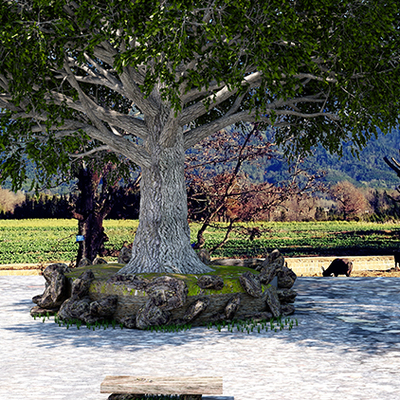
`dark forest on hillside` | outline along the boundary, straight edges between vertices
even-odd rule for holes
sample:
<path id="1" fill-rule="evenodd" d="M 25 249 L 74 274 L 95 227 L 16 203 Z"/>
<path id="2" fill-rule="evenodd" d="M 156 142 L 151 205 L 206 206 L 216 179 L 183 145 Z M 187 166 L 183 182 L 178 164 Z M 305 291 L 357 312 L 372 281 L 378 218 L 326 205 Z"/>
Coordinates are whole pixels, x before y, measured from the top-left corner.
<path id="1" fill-rule="evenodd" d="M 263 220 L 301 220 L 350 219 L 357 218 L 380 221 L 389 218 L 399 219 L 400 213 L 400 204 L 393 200 L 399 196 L 395 190 L 400 184 L 399 179 L 394 171 L 390 169 L 383 159 L 386 156 L 400 160 L 400 130 L 396 129 L 390 134 L 371 139 L 367 146 L 357 155 L 352 154 L 349 144 L 344 145 L 342 157 L 331 155 L 321 147 L 314 149 L 314 155 L 304 160 L 301 166 L 312 174 L 320 174 L 327 191 L 320 194 L 317 201 L 316 196 L 299 199 L 294 197 L 283 202 L 273 210 L 269 210 Z M 0 219 L 46 218 L 72 218 L 75 199 L 75 183 L 71 182 L 36 195 L 25 190 L 15 195 L 8 191 L 6 185 L 0 191 Z M 278 186 L 288 180 L 288 165 L 279 149 L 274 149 L 277 156 L 263 159 L 255 165 L 251 163 L 243 164 L 243 171 L 251 182 L 267 182 Z M 128 190 L 122 184 L 113 197 L 113 206 L 107 219 L 138 219 L 140 194 L 138 190 Z M 352 205 L 343 205 L 336 194 L 342 182 L 349 182 L 352 186 L 348 189 L 353 200 Z M 230 164 L 210 166 L 218 173 L 230 167 Z M 198 220 L 199 215 L 194 217 L 189 200 L 189 218 Z M 230 213 L 228 207 L 221 214 L 224 220 Z M 34 166 L 30 165 L 32 173 Z"/>

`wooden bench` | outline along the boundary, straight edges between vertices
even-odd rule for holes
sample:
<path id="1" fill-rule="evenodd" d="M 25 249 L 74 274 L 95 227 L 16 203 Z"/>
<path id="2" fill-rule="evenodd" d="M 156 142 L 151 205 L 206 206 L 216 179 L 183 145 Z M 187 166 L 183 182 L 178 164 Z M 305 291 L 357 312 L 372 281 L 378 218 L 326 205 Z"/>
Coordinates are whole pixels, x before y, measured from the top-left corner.
<path id="1" fill-rule="evenodd" d="M 182 377 L 178 378 L 174 377 L 129 376 L 128 376 L 106 376 L 100 387 L 100 393 L 112 393 L 111 398 L 119 399 L 117 395 L 132 395 L 132 399 L 138 399 L 146 395 L 179 395 L 179 399 L 184 400 L 201 400 L 203 394 L 212 395 L 219 395 L 223 394 L 223 381 L 222 377 Z"/>

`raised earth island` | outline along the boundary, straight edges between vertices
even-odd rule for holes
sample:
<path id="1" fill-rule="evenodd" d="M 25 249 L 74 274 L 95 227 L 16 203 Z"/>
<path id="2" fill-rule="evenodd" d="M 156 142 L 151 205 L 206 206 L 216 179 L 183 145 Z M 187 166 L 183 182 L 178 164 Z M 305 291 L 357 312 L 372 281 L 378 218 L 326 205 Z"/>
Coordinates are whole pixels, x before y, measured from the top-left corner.
<path id="1" fill-rule="evenodd" d="M 50 265 L 42 272 L 46 282 L 44 294 L 33 297 L 32 301 L 37 304 L 31 310 L 31 315 L 58 315 L 59 320 L 70 321 L 80 321 L 86 325 L 106 320 L 113 320 L 127 328 L 146 329 L 153 326 L 172 325 L 186 325 L 197 326 L 226 321 L 253 319 L 259 321 L 293 314 L 295 310 L 293 304 L 297 294 L 292 288 L 296 279 L 296 274 L 287 267 L 283 257 L 277 249 L 250 268 L 242 266 L 210 265 L 213 273 L 199 274 L 148 273 L 131 275 L 121 275 L 116 273 L 124 266 L 120 264 L 97 263 L 72 269 L 65 264 L 59 263 Z"/>

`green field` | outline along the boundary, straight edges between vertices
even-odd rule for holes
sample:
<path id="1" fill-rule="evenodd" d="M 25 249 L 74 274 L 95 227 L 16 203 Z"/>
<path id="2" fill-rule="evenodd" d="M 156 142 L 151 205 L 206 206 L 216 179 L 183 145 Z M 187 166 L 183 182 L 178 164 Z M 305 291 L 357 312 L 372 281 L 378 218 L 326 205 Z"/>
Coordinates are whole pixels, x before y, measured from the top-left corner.
<path id="1" fill-rule="evenodd" d="M 19 263 L 31 263 L 61 261 L 69 262 L 75 260 L 78 246 L 75 239 L 77 232 L 77 220 L 47 219 L 33 219 L 31 220 L 0 220 L 0 264 Z M 105 248 L 111 249 L 115 248 L 120 249 L 125 241 L 131 242 L 139 221 L 123 220 L 117 220 L 113 221 L 105 221 L 105 229 L 110 239 Z M 114 258 L 108 258 L 110 261 Z"/>
<path id="2" fill-rule="evenodd" d="M 231 240 L 212 255 L 216 257 L 261 257 L 277 247 L 285 256 L 303 256 L 310 255 L 333 256 L 358 255 L 382 255 L 393 254 L 393 250 L 400 248 L 400 224 L 386 223 L 388 224 L 359 222 L 330 221 L 328 222 L 271 222 L 243 225 L 245 229 L 251 226 L 256 227 L 261 231 L 261 236 L 252 241 L 242 233 L 246 229 L 239 230 L 232 236 Z M 222 232 L 216 229 L 211 231 L 208 240 L 209 247 L 218 240 L 217 236 L 222 237 Z"/>
<path id="3" fill-rule="evenodd" d="M 253 224 L 242 224 L 236 228 L 228 242 L 214 253 L 213 257 L 243 258 L 248 257 L 263 257 L 268 252 L 277 248 L 286 256 L 313 255 L 331 255 L 335 256 L 354 255 L 378 255 L 392 254 L 394 250 L 400 247 L 400 224 L 385 224 L 354 222 L 279 222 L 261 223 Z M 0 264 L 25 263 L 33 263 L 63 261 L 68 262 L 75 259 L 78 245 L 75 241 L 75 236 L 77 232 L 77 222 L 73 220 L 38 220 L 0 220 Z M 125 241 L 132 242 L 139 221 L 131 220 L 108 220 L 104 224 L 109 240 L 106 245 L 107 249 L 120 249 Z M 216 224 L 205 233 L 206 248 L 210 248 L 224 237 L 224 224 Z M 256 228 L 260 231 L 261 236 L 253 240 L 249 240 L 246 230 Z M 199 224 L 191 224 L 192 239 L 194 243 Z M 108 257 L 108 261 L 115 261 L 114 257 Z"/>

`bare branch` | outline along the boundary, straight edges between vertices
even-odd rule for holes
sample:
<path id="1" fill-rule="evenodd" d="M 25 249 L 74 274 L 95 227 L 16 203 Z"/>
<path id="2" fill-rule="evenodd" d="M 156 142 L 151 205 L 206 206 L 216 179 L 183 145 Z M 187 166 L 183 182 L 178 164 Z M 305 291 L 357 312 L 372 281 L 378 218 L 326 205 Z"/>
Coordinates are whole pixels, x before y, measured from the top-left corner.
<path id="1" fill-rule="evenodd" d="M 20 109 L 10 102 L 11 98 L 11 96 L 4 95 L 0 94 L 0 108 L 7 109 L 11 111 L 17 112 L 21 110 Z"/>
<path id="2" fill-rule="evenodd" d="M 245 97 L 247 93 L 246 91 L 246 93 L 242 95 L 237 97 L 234 103 L 231 108 L 227 111 L 225 115 L 228 116 L 229 116 L 235 113 L 239 109 L 241 105 L 243 100 Z"/>
<path id="3" fill-rule="evenodd" d="M 323 77 L 317 76 L 313 74 L 307 73 L 302 73 L 294 76 L 294 78 L 300 79 L 316 80 L 322 82 L 326 81 L 327 82 L 332 83 L 336 83 L 338 82 L 337 79 L 336 79 L 332 77 Z"/>
<path id="4" fill-rule="evenodd" d="M 144 84 L 144 75 L 139 72 L 132 67 L 124 67 L 120 79 L 123 85 L 124 95 L 135 103 L 141 110 L 149 115 L 155 116 L 159 111 L 155 104 L 150 99 L 146 99 L 137 84 Z M 108 42 L 102 42 L 101 46 L 96 46 L 94 50 L 94 55 L 99 59 L 111 66 L 114 65 L 115 56 L 117 55 L 117 50 L 112 47 Z"/>
<path id="5" fill-rule="evenodd" d="M 150 116 L 156 116 L 159 112 L 157 105 L 149 98 L 145 98 L 143 94 L 136 83 L 132 80 L 133 74 L 134 76 L 133 68 L 129 68 L 125 67 L 120 77 L 125 89 L 127 97 L 133 101 L 141 110 L 143 112 Z"/>
<path id="6" fill-rule="evenodd" d="M 113 82 L 116 84 L 120 84 L 120 82 L 111 72 L 117 73 L 116 72 L 113 68 L 111 71 L 110 71 L 106 69 L 94 60 L 86 53 L 84 53 L 84 55 L 85 59 L 97 69 L 108 81 Z M 98 74 L 95 74 L 91 69 L 86 66 L 82 66 L 85 68 L 85 71 L 94 75 L 98 76 Z"/>
<path id="7" fill-rule="evenodd" d="M 84 54 L 87 61 L 92 65 L 93 65 L 98 72 L 95 71 L 87 65 L 78 63 L 74 58 L 70 57 L 67 58 L 69 66 L 72 67 L 78 68 L 85 72 L 88 76 L 83 76 L 75 75 L 77 81 L 89 83 L 98 85 L 102 85 L 111 89 L 122 95 L 126 95 L 126 93 L 124 92 L 122 83 L 112 74 L 112 72 L 117 73 L 113 70 L 109 71 L 104 68 L 86 54 Z M 56 78 L 62 78 L 67 77 L 67 73 L 60 71 L 56 71 L 62 75 Z"/>
<path id="8" fill-rule="evenodd" d="M 193 105 L 186 108 L 182 111 L 182 115 L 179 121 L 179 125 L 183 126 L 194 120 L 202 115 L 206 113 L 211 109 L 215 107 L 222 102 L 235 94 L 237 90 L 233 91 L 229 91 L 228 87 L 225 86 L 215 94 L 213 94 L 206 98 Z"/>
<path id="9" fill-rule="evenodd" d="M 184 146 L 186 150 L 193 146 L 208 136 L 228 126 L 241 121 L 244 122 L 250 122 L 254 120 L 255 116 L 255 112 L 250 113 L 246 110 L 235 114 L 229 115 L 225 115 L 218 119 L 193 129 L 186 132 L 184 136 L 185 144 Z"/>
<path id="10" fill-rule="evenodd" d="M 76 80 L 74 75 L 66 62 L 64 66 L 68 74 L 68 79 L 72 87 L 76 89 L 85 111 L 87 115 L 94 125 L 94 128 L 90 124 L 85 130 L 86 133 L 93 138 L 98 140 L 110 146 L 114 150 L 124 155 L 141 166 L 149 165 L 149 156 L 143 149 L 131 142 L 116 135 L 110 131 L 94 113 L 91 108 L 90 100 L 82 90 Z"/>
<path id="11" fill-rule="evenodd" d="M 8 79 L 6 79 L 6 77 L 4 75 L 0 74 L 0 88 L 1 86 L 4 90 L 8 91 L 9 87 Z"/>
<path id="12" fill-rule="evenodd" d="M 225 127 L 238 122 L 253 122 L 257 116 L 255 109 L 251 113 L 247 110 L 231 114 L 227 113 L 219 119 L 186 132 L 185 135 L 185 149 L 189 148 L 205 138 L 209 135 Z M 263 115 L 259 116 L 259 121 L 266 122 L 271 126 L 280 127 L 290 125 L 290 124 L 283 120 L 279 123 L 273 124 L 269 117 L 266 113 L 272 112 L 276 115 L 282 116 L 291 115 L 306 119 L 311 119 L 319 117 L 327 118 L 333 121 L 339 121 L 340 119 L 338 115 L 331 113 L 320 112 L 307 114 L 290 109 L 276 109 L 279 107 L 284 107 L 300 101 L 305 102 L 322 102 L 323 100 L 316 99 L 312 96 L 310 97 L 295 99 L 285 102 L 281 99 L 279 99 L 269 105 L 269 107 L 265 110 Z"/>
<path id="13" fill-rule="evenodd" d="M 340 121 L 340 117 L 338 115 L 330 113 L 319 112 L 310 114 L 298 112 L 290 110 L 274 110 L 275 115 L 291 115 L 307 119 L 311 119 L 319 117 L 322 117 L 330 119 L 333 121 Z"/>
<path id="14" fill-rule="evenodd" d="M 189 91 L 181 97 L 182 104 L 186 104 L 190 102 L 194 101 L 199 98 L 203 98 L 216 90 L 218 90 L 225 86 L 224 84 L 219 83 L 219 84 L 215 81 L 216 82 L 211 82 L 207 88 L 205 87 L 202 89 L 197 88 Z"/>
<path id="15" fill-rule="evenodd" d="M 89 125 L 83 129 L 90 137 L 104 143 L 110 147 L 114 151 L 118 153 L 123 155 L 138 165 L 142 167 L 150 167 L 150 157 L 146 150 L 142 147 L 126 139 L 108 132 L 107 131 L 107 135 L 100 131 L 95 127 L 91 125 Z"/>
<path id="16" fill-rule="evenodd" d="M 63 125 L 54 125 L 50 127 L 43 125 L 38 124 L 30 129 L 33 133 L 40 132 L 46 132 L 47 130 L 57 132 L 59 136 L 68 136 L 72 134 L 78 132 L 76 131 L 86 128 L 87 124 L 77 121 L 73 120 L 65 120 Z M 46 121 L 48 117 L 37 114 L 31 117 L 39 122 L 40 121 Z"/>
<path id="17" fill-rule="evenodd" d="M 143 139 L 146 139 L 148 135 L 148 131 L 144 122 L 140 119 L 129 115 L 123 114 L 113 110 L 106 109 L 95 102 L 82 91 L 86 103 L 89 108 L 89 112 L 95 116 L 98 119 L 118 127 L 126 131 Z M 52 91 L 50 95 L 45 96 L 46 100 L 53 102 L 60 105 L 64 103 L 70 108 L 85 114 L 89 115 L 83 101 L 75 101 L 70 97 L 58 92 Z M 79 84 L 77 80 L 75 84 Z"/>
<path id="18" fill-rule="evenodd" d="M 383 158 L 386 163 L 392 170 L 396 172 L 396 173 L 400 178 L 400 163 L 396 161 L 392 156 L 391 158 L 391 162 L 386 156 Z"/>
<path id="19" fill-rule="evenodd" d="M 110 66 L 114 66 L 115 57 L 117 54 L 117 50 L 107 42 L 105 41 L 100 45 L 95 47 L 93 51 L 95 57 L 99 59 Z"/>
<path id="20" fill-rule="evenodd" d="M 112 149 L 109 146 L 105 145 L 104 146 L 100 146 L 89 151 L 83 153 L 75 154 L 69 154 L 70 157 L 77 158 L 82 158 L 90 155 L 100 151 L 108 151 Z"/>
<path id="21" fill-rule="evenodd" d="M 179 123 L 182 126 L 186 125 L 190 122 L 207 113 L 210 109 L 214 108 L 229 98 L 233 96 L 237 93 L 238 89 L 230 90 L 226 85 L 216 93 L 212 94 L 206 98 L 191 106 L 190 106 L 183 110 Z M 251 74 L 243 79 L 242 84 L 244 86 L 253 87 L 258 84 L 261 80 L 261 72 L 256 72 Z M 240 102 L 234 110 L 233 108 L 232 113 L 240 107 Z M 243 95 L 241 97 L 237 99 L 243 99 Z"/>

